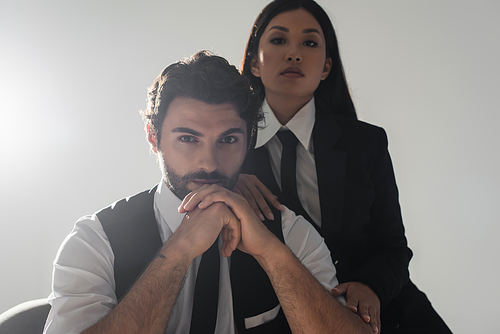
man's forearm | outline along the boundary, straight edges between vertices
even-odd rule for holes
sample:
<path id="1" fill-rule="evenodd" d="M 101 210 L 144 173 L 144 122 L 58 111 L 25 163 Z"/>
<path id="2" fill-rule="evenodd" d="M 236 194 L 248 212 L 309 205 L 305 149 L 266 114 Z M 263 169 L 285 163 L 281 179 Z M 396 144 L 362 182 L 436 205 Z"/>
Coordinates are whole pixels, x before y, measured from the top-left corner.
<path id="1" fill-rule="evenodd" d="M 158 255 L 150 264 L 125 296 L 111 312 L 94 325 L 83 332 L 87 334 L 102 333 L 164 333 L 171 311 L 188 268 L 192 260 L 174 244 L 176 238 L 171 238 L 164 245 Z"/>
<path id="2" fill-rule="evenodd" d="M 280 302 L 293 333 L 371 333 L 371 328 L 362 321 L 360 317 L 354 314 L 335 300 L 330 294 L 308 271 L 284 244 L 272 257 L 265 259 L 261 258 L 257 259 L 268 275 Z"/>

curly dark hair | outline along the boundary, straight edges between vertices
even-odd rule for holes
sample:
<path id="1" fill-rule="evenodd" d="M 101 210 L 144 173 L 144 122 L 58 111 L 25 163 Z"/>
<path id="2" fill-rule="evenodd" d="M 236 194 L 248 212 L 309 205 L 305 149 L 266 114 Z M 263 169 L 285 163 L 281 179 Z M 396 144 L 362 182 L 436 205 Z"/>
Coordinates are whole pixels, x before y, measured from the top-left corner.
<path id="1" fill-rule="evenodd" d="M 237 68 L 225 59 L 208 51 L 200 51 L 191 57 L 172 64 L 165 68 L 148 89 L 147 108 L 140 112 L 146 124 L 150 126 L 156 135 L 158 148 L 161 140 L 161 131 L 166 114 L 170 104 L 176 97 L 183 97 L 195 99 L 210 104 L 218 104 L 231 103 L 239 113 L 240 117 L 246 122 L 249 147 L 255 135 L 258 123 L 263 117 L 260 100 L 251 87 L 249 81 L 245 76 L 240 74 Z"/>

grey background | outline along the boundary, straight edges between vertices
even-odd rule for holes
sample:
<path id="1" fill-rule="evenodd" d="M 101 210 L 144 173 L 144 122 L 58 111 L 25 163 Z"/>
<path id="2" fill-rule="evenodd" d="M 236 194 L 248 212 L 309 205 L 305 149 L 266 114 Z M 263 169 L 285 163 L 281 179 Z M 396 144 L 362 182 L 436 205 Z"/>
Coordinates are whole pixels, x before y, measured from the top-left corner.
<path id="1" fill-rule="evenodd" d="M 19 302 L 47 296 L 50 292 L 51 265 L 60 244 L 80 216 L 92 213 L 117 199 L 147 188 L 161 180 L 154 156 L 149 153 L 138 110 L 145 108 L 146 88 L 166 65 L 202 49 L 211 49 L 238 65 L 253 21 L 268 0 L 241 1 L 237 0 L 132 1 L 0 0 L 0 271 L 0 313 Z M 415 254 L 410 267 L 412 279 L 427 293 L 436 308 L 455 333 L 493 333 L 496 327 L 500 289 L 495 285 L 499 270 L 494 259 L 500 253 L 498 212 L 500 181 L 498 174 L 500 168 L 498 122 L 500 57 L 498 16 L 500 5 L 497 1 L 405 0 L 319 0 L 332 18 L 337 31 L 346 72 L 360 118 L 383 127 L 387 130 L 398 183 L 407 236 Z"/>

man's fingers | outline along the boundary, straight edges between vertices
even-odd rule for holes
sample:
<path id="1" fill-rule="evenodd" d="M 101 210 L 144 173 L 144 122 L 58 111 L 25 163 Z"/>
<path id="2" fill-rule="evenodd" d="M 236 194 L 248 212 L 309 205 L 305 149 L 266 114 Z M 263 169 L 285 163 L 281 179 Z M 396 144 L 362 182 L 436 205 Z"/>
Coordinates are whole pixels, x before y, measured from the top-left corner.
<path id="1" fill-rule="evenodd" d="M 207 208 L 216 202 L 220 202 L 226 204 L 229 209 L 233 212 L 237 219 L 241 220 L 245 217 L 250 217 L 252 216 L 258 219 L 254 212 L 248 204 L 245 198 L 241 196 L 229 191 L 224 188 L 220 188 L 220 191 L 212 192 L 205 196 L 198 206 L 202 210 Z"/>
<path id="2" fill-rule="evenodd" d="M 223 243 L 221 249 L 221 255 L 226 256 L 224 257 L 229 257 L 236 248 L 241 238 L 241 225 L 238 219 L 232 215 L 232 217 L 228 217 L 228 220 L 225 222 L 221 232 Z"/>
<path id="3" fill-rule="evenodd" d="M 194 210 L 197 206 L 203 199 L 206 195 L 212 192 L 218 188 L 210 187 L 213 185 L 203 185 L 203 186 L 196 190 L 191 192 L 187 195 L 186 195 L 178 209 L 179 213 L 185 213 Z"/>
<path id="4" fill-rule="evenodd" d="M 236 249 L 234 245 L 236 243 L 237 246 L 237 242 L 234 241 L 236 240 L 230 239 L 228 240 L 223 240 L 223 242 L 221 248 L 221 255 L 225 257 L 227 257 L 231 256 L 232 252 Z"/>
<path id="5" fill-rule="evenodd" d="M 192 192 L 187 195 L 186 196 L 181 203 L 181 204 L 178 209 L 178 212 L 181 213 L 186 213 L 193 210 L 195 206 L 191 208 L 190 206 L 187 206 L 187 204 L 196 193 L 197 192 Z M 186 209 L 189 208 L 189 210 Z"/>
<path id="6" fill-rule="evenodd" d="M 215 202 L 214 200 L 208 204 L 199 205 L 204 202 L 206 198 L 212 194 L 219 192 L 223 192 L 227 191 L 226 189 L 216 185 L 205 185 L 187 195 L 182 202 L 178 210 L 181 213 L 183 213 L 191 211 L 198 207 L 201 209 L 205 209 L 209 206 Z"/>

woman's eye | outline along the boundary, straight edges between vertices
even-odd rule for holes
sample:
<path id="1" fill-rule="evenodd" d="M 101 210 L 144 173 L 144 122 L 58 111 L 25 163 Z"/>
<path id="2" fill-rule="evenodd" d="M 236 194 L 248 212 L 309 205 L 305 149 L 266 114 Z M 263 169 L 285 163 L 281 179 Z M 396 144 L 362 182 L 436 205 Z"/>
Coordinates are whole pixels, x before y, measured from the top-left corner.
<path id="1" fill-rule="evenodd" d="M 237 138 L 233 136 L 228 136 L 230 137 L 224 137 L 221 141 L 222 143 L 231 144 L 235 143 L 238 139 Z"/>
<path id="2" fill-rule="evenodd" d="M 183 142 L 196 142 L 195 137 L 194 137 L 190 135 L 184 135 L 180 137 L 179 136 L 179 140 Z"/>
<path id="3" fill-rule="evenodd" d="M 310 40 L 306 41 L 303 44 L 306 46 L 312 47 L 316 47 L 318 44 L 317 42 Z"/>
<path id="4" fill-rule="evenodd" d="M 269 41 L 273 44 L 283 44 L 285 43 L 285 39 L 283 38 L 274 38 Z"/>

